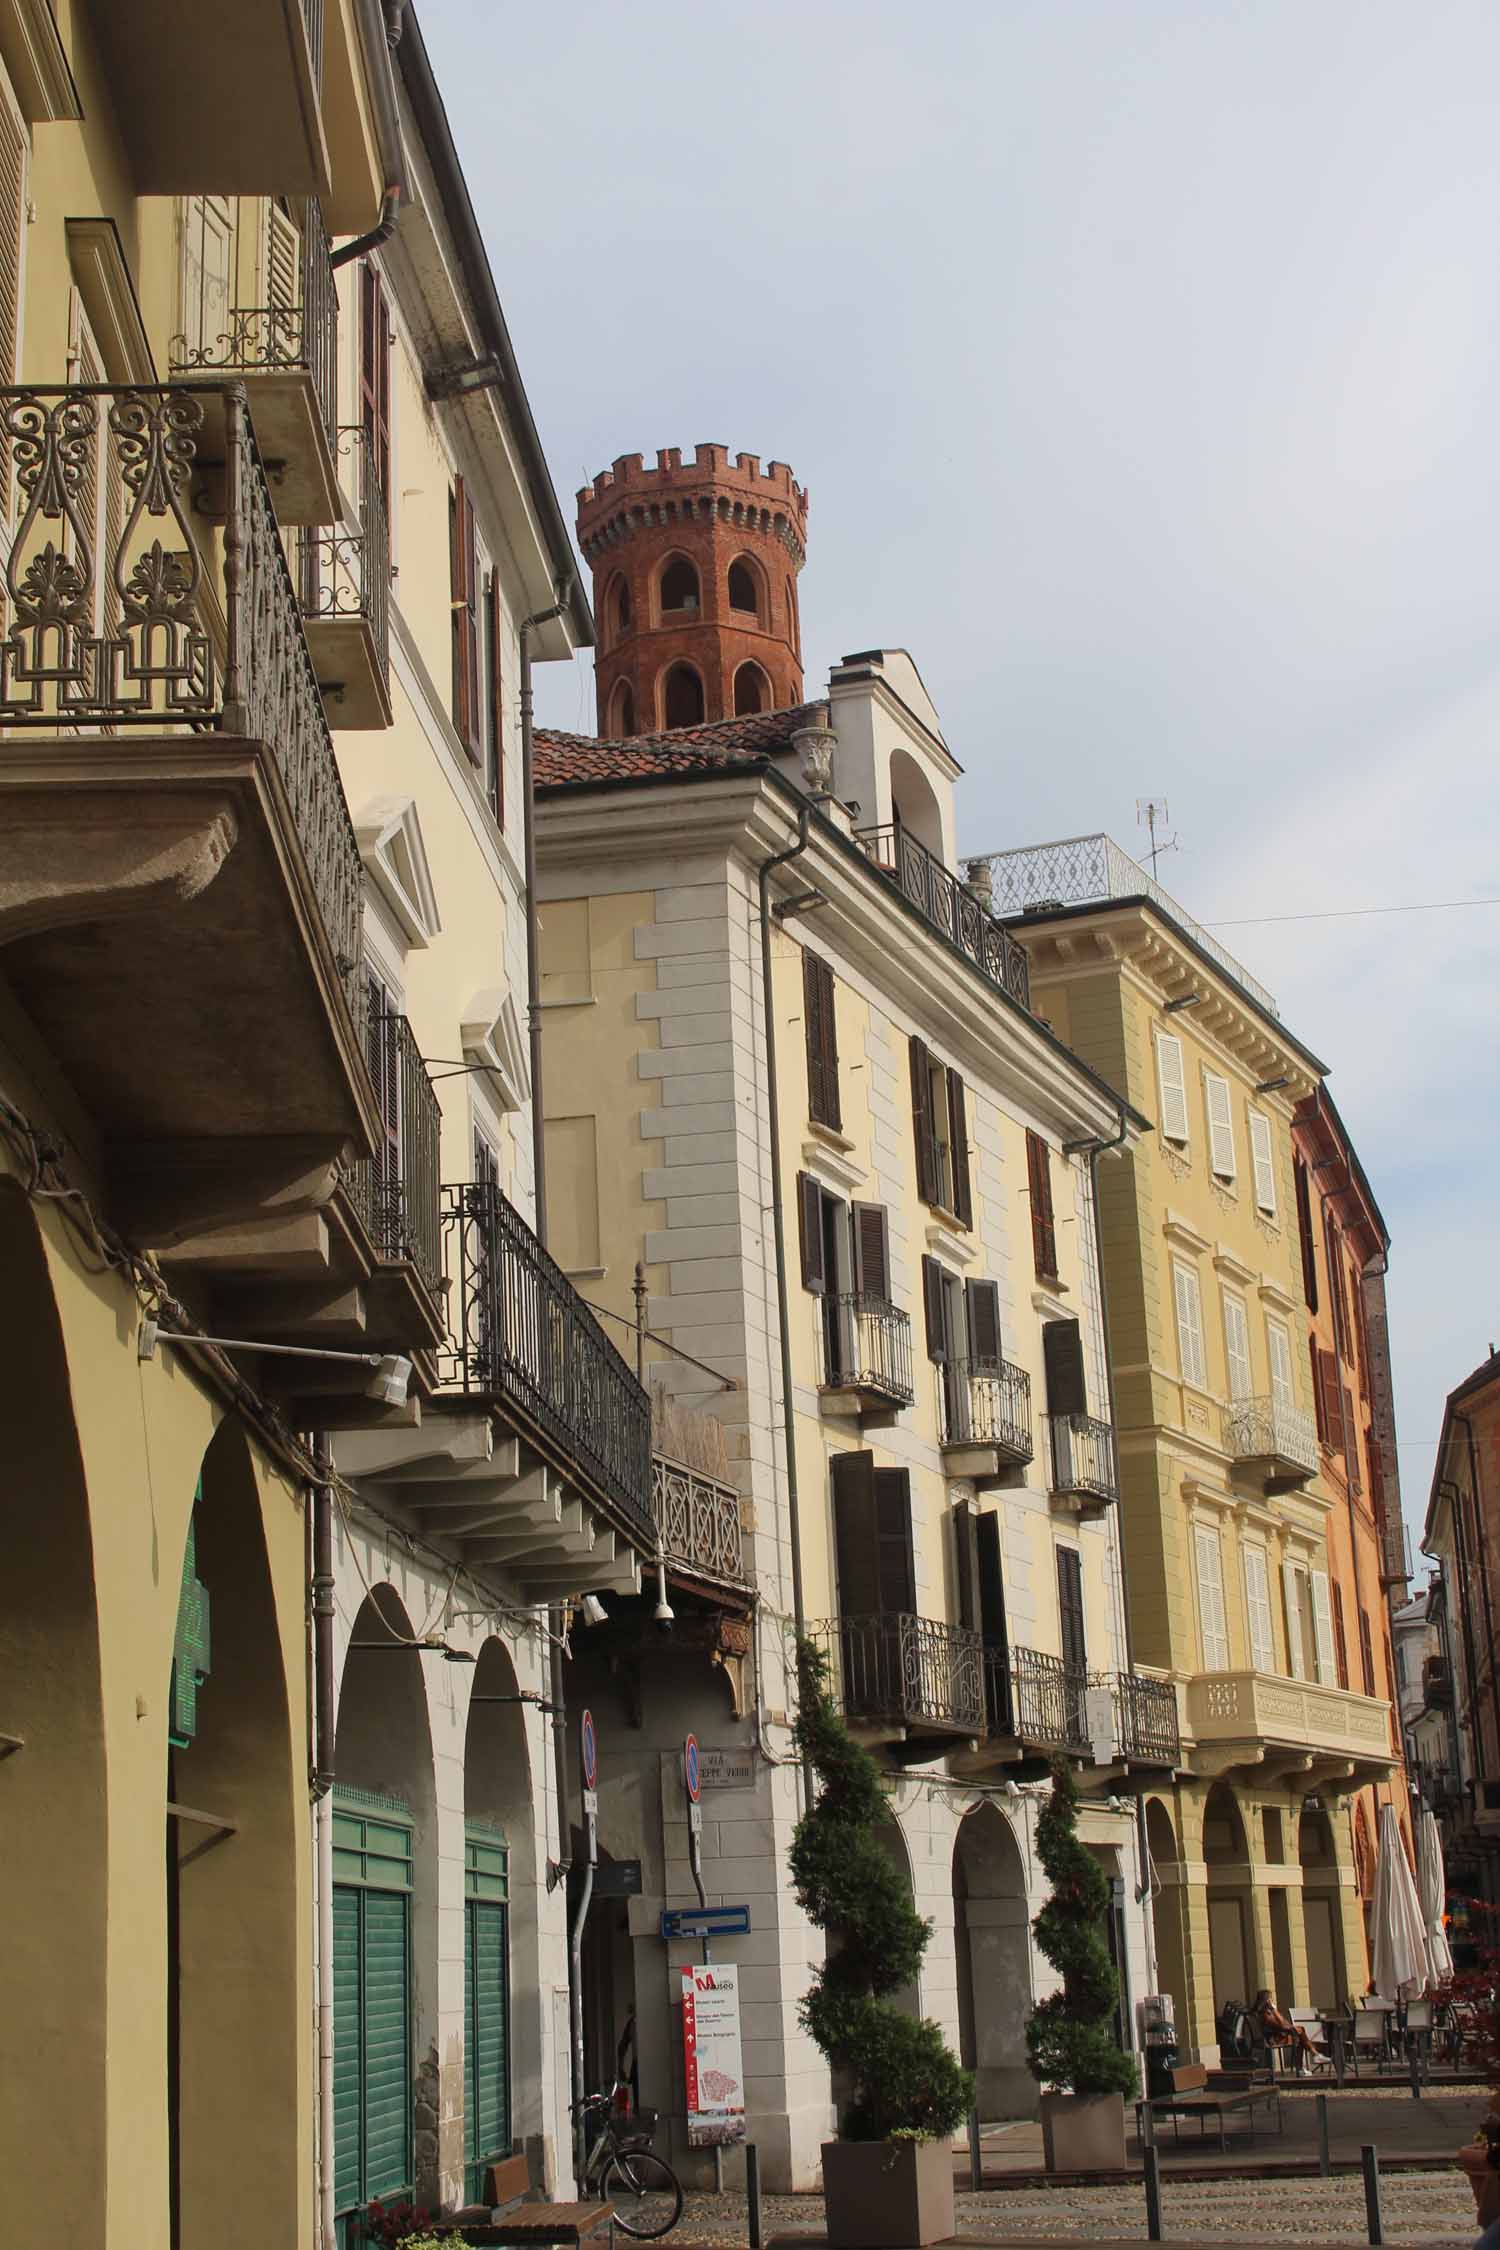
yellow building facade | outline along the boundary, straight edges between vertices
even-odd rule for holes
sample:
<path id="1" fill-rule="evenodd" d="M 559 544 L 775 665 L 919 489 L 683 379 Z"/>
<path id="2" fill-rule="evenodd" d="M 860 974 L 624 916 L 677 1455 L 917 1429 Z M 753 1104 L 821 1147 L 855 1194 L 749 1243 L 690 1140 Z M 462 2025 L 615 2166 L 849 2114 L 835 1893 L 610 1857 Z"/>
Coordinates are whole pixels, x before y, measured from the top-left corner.
<path id="1" fill-rule="evenodd" d="M 1168 1671 L 1182 1695 L 1183 1767 L 1174 1785 L 1147 1798 L 1161 1983 L 1173 1996 L 1181 2050 L 1213 2060 L 1222 2008 L 1268 1989 L 1284 2008 L 1334 2007 L 1365 1990 L 1368 1966 L 1351 1826 L 1351 1797 L 1400 1765 L 1388 1699 L 1340 1685 L 1334 1629 L 1329 1522 L 1336 1498 L 1315 1427 L 1293 1162 L 1292 1112 L 1319 1082 L 1324 1066 L 1283 1025 L 1271 997 L 1106 837 L 997 855 L 989 864 L 994 899 L 1027 947 L 1037 1004 L 1063 1039 L 1153 1118 L 1157 1130 L 1101 1178 L 1101 1223 L 1116 1393 L 1132 1643 L 1138 1661 Z"/>

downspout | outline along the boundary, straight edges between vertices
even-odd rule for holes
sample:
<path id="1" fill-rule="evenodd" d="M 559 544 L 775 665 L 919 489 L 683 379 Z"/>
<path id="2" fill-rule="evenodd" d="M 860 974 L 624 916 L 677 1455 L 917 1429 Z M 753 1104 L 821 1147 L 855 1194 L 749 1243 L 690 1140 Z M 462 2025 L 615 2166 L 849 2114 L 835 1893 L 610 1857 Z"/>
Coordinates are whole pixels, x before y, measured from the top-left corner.
<path id="1" fill-rule="evenodd" d="M 317 1478 L 312 1487 L 312 1554 L 311 1603 L 314 1686 L 314 1758 L 311 1779 L 315 1835 L 317 1982 L 317 2088 L 318 2232 L 319 2250 L 336 2250 L 334 2155 L 334 2061 L 332 1788 L 334 1777 L 335 1723 L 334 1664 L 334 1595 L 331 1464 L 326 1437 L 320 1436 L 314 1450 Z"/>
<path id="2" fill-rule="evenodd" d="M 330 254 L 329 265 L 335 270 L 381 246 L 392 237 L 398 224 L 401 190 L 398 185 L 390 185 L 385 190 L 382 202 L 381 216 L 375 227 L 345 243 Z"/>

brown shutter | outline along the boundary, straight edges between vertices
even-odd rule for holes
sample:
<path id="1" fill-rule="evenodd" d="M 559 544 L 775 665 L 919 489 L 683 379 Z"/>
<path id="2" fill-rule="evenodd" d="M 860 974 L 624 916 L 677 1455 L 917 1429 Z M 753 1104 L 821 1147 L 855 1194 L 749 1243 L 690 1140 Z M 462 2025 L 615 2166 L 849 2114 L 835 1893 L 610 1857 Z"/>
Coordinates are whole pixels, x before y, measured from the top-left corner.
<path id="1" fill-rule="evenodd" d="M 453 625 L 453 723 L 462 743 L 476 763 L 482 755 L 482 738 L 479 720 L 479 687 L 475 528 L 474 507 L 459 475 L 450 494 L 450 572 Z"/>
<path id="2" fill-rule="evenodd" d="M 1087 1652 L 1080 1554 L 1074 1548 L 1058 1547 L 1056 1555 L 1061 1651 L 1064 1662 L 1070 1669 L 1081 1672 L 1087 1670 Z"/>
<path id="3" fill-rule="evenodd" d="M 1325 1402 L 1320 1361 L 1321 1357 L 1315 1338 L 1309 1338 L 1311 1381 L 1316 1431 L 1319 1441 L 1324 1444 L 1330 1443 L 1325 1411 Z"/>
<path id="4" fill-rule="evenodd" d="M 1336 1449 L 1341 1449 L 1343 1444 L 1342 1399 L 1337 1354 L 1320 1349 L 1317 1353 L 1317 1368 L 1322 1400 L 1322 1433 L 1324 1443 Z"/>
<path id="5" fill-rule="evenodd" d="M 878 1545 L 879 1606 L 882 1611 L 914 1614 L 916 1607 L 909 1472 L 904 1469 L 878 1469 L 874 1475 L 876 1521 Z"/>
<path id="6" fill-rule="evenodd" d="M 1341 1384 L 1342 1432 L 1346 1481 L 1350 1491 L 1358 1495 L 1362 1489 L 1360 1462 L 1359 1434 L 1350 1392 L 1347 1386 Z"/>
<path id="7" fill-rule="evenodd" d="M 929 1359 L 942 1362 L 947 1356 L 947 1341 L 944 1314 L 945 1273 L 939 1262 L 928 1255 L 922 1258 L 923 1297 L 926 1343 Z"/>
<path id="8" fill-rule="evenodd" d="M 929 1204 L 936 1202 L 938 1193 L 933 1156 L 933 1123 L 931 1103 L 930 1056 L 924 1043 L 913 1036 L 909 1047 L 918 1194 L 921 1200 Z"/>
<path id="9" fill-rule="evenodd" d="M 371 465 L 390 516 L 390 402 L 391 356 L 390 330 L 382 277 L 368 259 L 363 262 L 361 280 L 360 373 L 361 421 L 370 451 Z"/>
<path id="10" fill-rule="evenodd" d="M 797 1185 L 802 1281 L 805 1288 L 820 1294 L 827 1288 L 822 1222 L 823 1195 L 819 1184 L 810 1174 L 798 1173 Z"/>
<path id="11" fill-rule="evenodd" d="M 967 1131 L 967 1106 L 964 1082 L 956 1069 L 947 1070 L 947 1086 L 952 1174 L 952 1210 L 963 1226 L 972 1226 L 973 1215 Z"/>
<path id="12" fill-rule="evenodd" d="M 1314 1241 L 1311 1214 L 1309 1176 L 1306 1164 L 1298 1155 L 1294 1160 L 1294 1184 L 1306 1306 L 1315 1314 L 1319 1308 Z"/>
<path id="13" fill-rule="evenodd" d="M 1002 1354 L 998 1283 L 970 1280 L 966 1286 L 968 1345 L 971 1364 L 982 1370 L 998 1368 Z"/>
<path id="14" fill-rule="evenodd" d="M 976 1541 L 980 1599 L 981 1630 L 987 1643 L 1005 1648 L 1008 1636 L 1006 1620 L 999 1516 L 987 1511 L 976 1516 Z"/>
<path id="15" fill-rule="evenodd" d="M 836 1131 L 841 1125 L 836 1030 L 835 984 L 832 969 L 826 961 L 806 950 L 803 955 L 804 1009 L 808 1083 L 808 1105 L 810 1118 Z"/>
<path id="16" fill-rule="evenodd" d="M 890 1298 L 890 1268 L 888 1242 L 888 1217 L 884 1206 L 857 1203 L 852 1205 L 855 1288 L 859 1294 L 888 1302 Z"/>
<path id="17" fill-rule="evenodd" d="M 868 1450 L 837 1454 L 832 1461 L 833 1504 L 838 1606 L 842 1616 L 870 1615 L 880 1609 L 879 1546 L 875 1492 L 874 1454 Z"/>
<path id="18" fill-rule="evenodd" d="M 504 768 L 502 617 L 498 571 L 492 569 L 489 574 L 487 588 L 489 651 L 489 770 L 487 778 L 487 791 L 497 825 L 503 830 L 505 821 Z"/>
<path id="19" fill-rule="evenodd" d="M 1346 1635 L 1342 1589 L 1336 1579 L 1331 1584 L 1332 1614 L 1338 1686 L 1347 1692 L 1349 1685 L 1349 1678 Z"/>
<path id="20" fill-rule="evenodd" d="M 1359 1630 L 1364 1695 L 1373 1698 L 1376 1692 L 1371 1631 L 1368 1613 L 1361 1604 L 1359 1611 Z"/>
<path id="21" fill-rule="evenodd" d="M 966 1501 L 950 1509 L 953 1537 L 957 1623 L 965 1630 L 979 1632 L 981 1623 L 977 1522 L 975 1511 Z"/>
<path id="22" fill-rule="evenodd" d="M 1043 1323 L 1044 1357 L 1048 1410 L 1054 1417 L 1087 1413 L 1087 1392 L 1080 1324 L 1075 1320 L 1051 1320 Z"/>
<path id="23" fill-rule="evenodd" d="M 1050 1152 L 1047 1144 L 1039 1135 L 1027 1130 L 1028 1184 L 1030 1200 L 1035 1274 L 1038 1279 L 1055 1280 L 1057 1276 L 1056 1235 L 1050 1176 Z"/>
<path id="24" fill-rule="evenodd" d="M 1347 1359 L 1349 1344 L 1341 1249 L 1341 1234 L 1334 1221 L 1331 1211 L 1324 1208 L 1324 1241 L 1336 1350 L 1340 1359 Z"/>

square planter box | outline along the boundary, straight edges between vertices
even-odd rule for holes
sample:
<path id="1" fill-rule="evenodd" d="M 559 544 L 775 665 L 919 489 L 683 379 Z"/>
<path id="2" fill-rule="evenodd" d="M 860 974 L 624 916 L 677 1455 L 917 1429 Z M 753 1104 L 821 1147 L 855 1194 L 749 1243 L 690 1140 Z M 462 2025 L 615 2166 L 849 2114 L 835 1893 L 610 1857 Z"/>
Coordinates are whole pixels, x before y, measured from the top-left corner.
<path id="1" fill-rule="evenodd" d="M 954 2230 L 953 2154 L 946 2140 L 935 2141 L 833 2142 L 822 2146 L 823 2174 L 827 2239 L 835 2250 L 905 2250 L 950 2238 Z"/>
<path id="2" fill-rule="evenodd" d="M 1058 2172 L 1124 2170 L 1126 2157 L 1124 2095 L 1117 2093 L 1089 2096 L 1049 2093 L 1040 2097 L 1045 2169 Z"/>

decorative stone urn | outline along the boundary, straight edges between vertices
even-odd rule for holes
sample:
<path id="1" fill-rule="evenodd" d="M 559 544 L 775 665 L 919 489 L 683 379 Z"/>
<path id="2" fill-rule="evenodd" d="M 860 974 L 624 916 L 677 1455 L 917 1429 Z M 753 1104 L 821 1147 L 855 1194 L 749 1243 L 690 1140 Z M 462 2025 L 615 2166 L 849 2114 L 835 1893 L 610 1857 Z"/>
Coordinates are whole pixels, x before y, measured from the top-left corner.
<path id="1" fill-rule="evenodd" d="M 834 2250 L 905 2250 L 905 2246 L 924 2246 L 947 2239 L 954 2233 L 953 2154 L 947 2140 L 899 2141 L 837 2141 L 822 2146 L 826 2235 Z"/>

